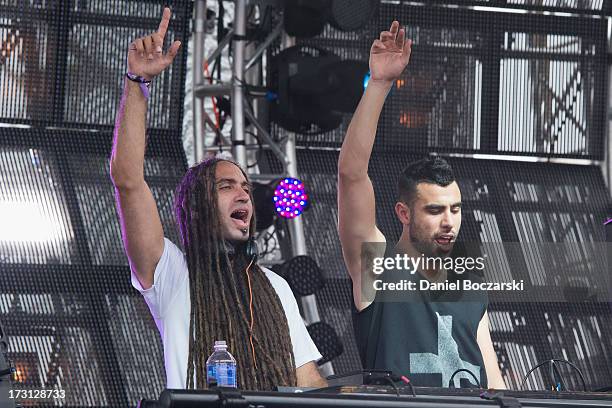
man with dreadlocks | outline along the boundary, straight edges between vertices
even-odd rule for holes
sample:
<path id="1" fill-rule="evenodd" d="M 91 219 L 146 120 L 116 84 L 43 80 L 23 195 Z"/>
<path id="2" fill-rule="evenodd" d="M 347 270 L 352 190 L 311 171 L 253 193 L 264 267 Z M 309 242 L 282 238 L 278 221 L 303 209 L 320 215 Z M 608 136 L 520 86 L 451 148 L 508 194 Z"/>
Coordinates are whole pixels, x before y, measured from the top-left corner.
<path id="1" fill-rule="evenodd" d="M 111 175 L 115 188 L 124 244 L 132 271 L 132 283 L 143 295 L 155 320 L 163 341 L 168 388 L 206 388 L 206 359 L 212 351 L 215 340 L 226 340 L 232 353 L 236 358 L 239 387 L 243 389 L 270 390 L 279 385 L 294 386 L 326 386 L 313 362 L 321 358 L 301 319 L 296 302 L 286 281 L 272 272 L 257 265 L 247 250 L 249 239 L 254 235 L 255 221 L 250 184 L 244 171 L 232 161 L 213 158 L 198 164 L 188 170 L 177 190 L 175 211 L 185 255 L 172 242 L 165 238 L 154 198 L 144 179 L 145 125 L 147 90 L 144 86 L 169 66 L 178 52 L 181 42 L 175 41 L 164 55 L 161 49 L 171 13 L 166 7 L 158 31 L 131 43 L 128 53 L 128 72 L 116 122 L 111 160 Z"/>

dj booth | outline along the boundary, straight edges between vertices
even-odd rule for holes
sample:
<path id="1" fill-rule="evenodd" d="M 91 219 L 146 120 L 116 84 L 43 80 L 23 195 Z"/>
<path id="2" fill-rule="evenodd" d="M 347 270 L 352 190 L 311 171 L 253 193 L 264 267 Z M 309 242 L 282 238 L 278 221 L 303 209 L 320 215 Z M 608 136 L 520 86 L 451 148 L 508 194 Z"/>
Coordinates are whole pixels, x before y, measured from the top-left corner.
<path id="1" fill-rule="evenodd" d="M 506 390 L 500 392 L 477 389 L 458 389 L 414 387 L 414 396 L 410 387 L 370 386 L 344 386 L 321 389 L 282 388 L 280 392 L 253 392 L 224 388 L 203 391 L 187 390 L 164 390 L 158 400 L 142 400 L 138 408 L 212 408 L 217 407 L 234 408 L 299 408 L 306 407 L 329 408 L 349 407 L 368 408 L 439 407 L 448 408 L 459 407 L 463 408 L 488 406 L 499 407 L 612 407 L 612 394 L 601 393 L 571 392 L 514 391 Z"/>

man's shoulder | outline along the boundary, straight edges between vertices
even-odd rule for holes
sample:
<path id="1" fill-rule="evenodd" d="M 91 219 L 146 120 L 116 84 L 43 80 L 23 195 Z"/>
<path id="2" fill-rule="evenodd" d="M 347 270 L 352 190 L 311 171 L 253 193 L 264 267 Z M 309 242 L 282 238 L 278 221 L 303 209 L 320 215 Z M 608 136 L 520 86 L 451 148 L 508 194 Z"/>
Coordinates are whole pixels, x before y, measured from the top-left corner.
<path id="1" fill-rule="evenodd" d="M 288 283 L 284 278 L 273 271 L 267 268 L 260 265 L 260 269 L 264 272 L 266 276 L 279 296 L 288 294 L 292 294 L 291 288 Z"/>
<path id="2" fill-rule="evenodd" d="M 185 259 L 185 255 L 181 248 L 177 245 L 170 239 L 168 237 L 164 237 L 164 252 L 168 252 L 166 253 L 171 257 L 176 259 L 180 259 L 184 260 Z"/>
<path id="3" fill-rule="evenodd" d="M 156 268 L 156 273 L 159 268 L 174 270 L 178 275 L 187 274 L 188 269 L 187 260 L 185 255 L 181 248 L 168 238 L 164 237 L 164 250 L 161 258 Z"/>

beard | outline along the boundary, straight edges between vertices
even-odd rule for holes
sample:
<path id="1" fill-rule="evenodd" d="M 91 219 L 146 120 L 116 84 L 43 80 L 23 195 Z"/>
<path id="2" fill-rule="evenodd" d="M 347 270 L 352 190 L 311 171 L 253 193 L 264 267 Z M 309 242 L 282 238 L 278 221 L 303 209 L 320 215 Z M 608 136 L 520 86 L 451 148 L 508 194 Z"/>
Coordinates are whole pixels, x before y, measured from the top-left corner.
<path id="1" fill-rule="evenodd" d="M 417 223 L 413 223 L 409 229 L 409 237 L 413 247 L 426 257 L 441 257 L 445 258 L 449 257 L 452 252 L 453 245 L 450 250 L 446 251 L 439 247 L 434 240 L 434 238 L 429 236 Z"/>

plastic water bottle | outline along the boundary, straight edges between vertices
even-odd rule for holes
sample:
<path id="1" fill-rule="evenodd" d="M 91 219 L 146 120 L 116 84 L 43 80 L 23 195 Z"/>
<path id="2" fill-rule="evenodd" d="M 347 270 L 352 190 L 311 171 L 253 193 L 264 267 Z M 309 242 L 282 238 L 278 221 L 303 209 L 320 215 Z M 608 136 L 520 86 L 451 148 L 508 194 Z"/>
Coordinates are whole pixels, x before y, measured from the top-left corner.
<path id="1" fill-rule="evenodd" d="M 207 360 L 206 364 L 207 370 L 207 384 L 209 388 L 214 386 L 225 387 L 237 387 L 236 362 L 235 358 L 227 351 L 227 346 L 226 341 L 215 341 L 213 352 Z"/>

